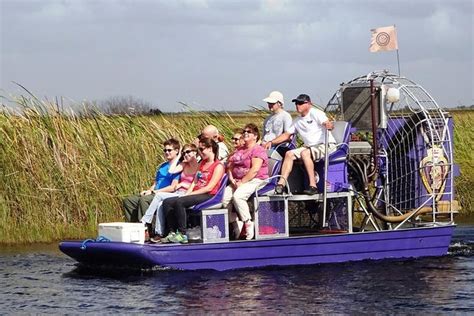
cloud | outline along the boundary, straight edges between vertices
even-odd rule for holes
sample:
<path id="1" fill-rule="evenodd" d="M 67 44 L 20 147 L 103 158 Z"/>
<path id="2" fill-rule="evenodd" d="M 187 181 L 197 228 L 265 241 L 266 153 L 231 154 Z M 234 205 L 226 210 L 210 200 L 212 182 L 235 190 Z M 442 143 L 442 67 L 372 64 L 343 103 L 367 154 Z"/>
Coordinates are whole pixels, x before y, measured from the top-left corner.
<path id="1" fill-rule="evenodd" d="M 388 68 L 395 72 L 397 68 L 395 52 L 373 54 L 368 52 L 371 28 L 393 24 L 397 24 L 402 72 L 424 80 L 427 86 L 438 88 L 442 79 L 429 73 L 444 71 L 457 74 L 457 83 L 446 83 L 439 97 L 445 105 L 453 98 L 451 91 L 458 91 L 461 85 L 460 103 L 472 104 L 473 30 L 472 1 L 415 1 L 401 0 L 396 2 L 362 1 L 286 1 L 282 0 L 242 1 L 206 1 L 202 0 L 174 1 L 20 1 L 2 0 L 1 88 L 11 88 L 10 81 L 17 81 L 41 95 L 53 96 L 60 95 L 77 99 L 102 99 L 115 95 L 134 95 L 156 104 L 165 110 L 173 110 L 177 101 L 188 101 L 208 107 L 236 109 L 244 109 L 250 104 L 260 104 L 263 96 L 272 90 L 279 89 L 290 95 L 296 95 L 302 91 L 319 96 L 320 103 L 326 102 L 340 83 L 374 70 Z M 229 100 L 228 95 L 238 96 Z"/>

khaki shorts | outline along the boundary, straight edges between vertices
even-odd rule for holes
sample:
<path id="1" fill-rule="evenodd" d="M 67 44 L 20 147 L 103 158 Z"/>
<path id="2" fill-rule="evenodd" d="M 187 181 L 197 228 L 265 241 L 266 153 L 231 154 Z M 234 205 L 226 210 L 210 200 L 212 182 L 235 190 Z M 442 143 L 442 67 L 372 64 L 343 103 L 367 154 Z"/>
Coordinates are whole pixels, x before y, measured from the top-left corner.
<path id="1" fill-rule="evenodd" d="M 316 146 L 306 147 L 301 147 L 290 151 L 295 155 L 296 159 L 301 159 L 301 154 L 304 150 L 309 149 L 311 150 L 311 158 L 312 156 L 314 162 L 316 162 L 324 158 L 325 154 L 325 144 L 314 145 Z M 328 143 L 328 148 L 329 154 L 330 154 L 336 150 L 336 146 L 334 143 L 330 143 L 329 145 Z"/>

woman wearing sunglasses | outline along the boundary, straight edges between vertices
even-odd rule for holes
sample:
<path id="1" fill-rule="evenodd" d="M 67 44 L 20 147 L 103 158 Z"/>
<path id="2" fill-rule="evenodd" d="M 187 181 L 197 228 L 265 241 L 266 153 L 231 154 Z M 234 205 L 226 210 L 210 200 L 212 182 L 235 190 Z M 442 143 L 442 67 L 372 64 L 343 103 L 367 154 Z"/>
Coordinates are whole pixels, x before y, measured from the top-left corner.
<path id="1" fill-rule="evenodd" d="M 242 238 L 248 240 L 253 239 L 254 235 L 254 224 L 252 220 L 247 200 L 255 191 L 268 177 L 268 158 L 265 149 L 257 143 L 260 137 L 258 127 L 254 124 L 247 124 L 244 128 L 242 132 L 244 143 L 241 149 L 235 152 L 228 160 L 228 167 L 227 171 L 230 184 L 226 187 L 224 195 L 223 204 L 229 208 L 229 220 L 234 227 L 235 239 Z M 235 208 L 235 212 L 231 211 Z"/>
<path id="2" fill-rule="evenodd" d="M 217 143 L 212 139 L 201 137 L 199 140 L 199 153 L 202 159 L 199 165 L 198 170 L 192 182 L 184 196 L 167 198 L 163 203 L 163 209 L 166 220 L 166 227 L 169 234 L 161 240 L 162 242 L 187 243 L 188 239 L 186 234 L 187 222 L 187 214 L 186 209 L 192 206 L 203 202 L 209 199 L 216 194 L 219 188 L 220 181 L 224 174 L 224 167 L 221 161 L 218 160 L 218 154 L 219 148 Z"/>
<path id="3" fill-rule="evenodd" d="M 230 158 L 230 157 L 238 152 L 238 151 L 243 149 L 244 145 L 243 135 L 242 134 L 240 129 L 234 133 L 231 139 L 234 148 L 233 152 L 231 152 L 228 158 L 229 160 Z"/>
<path id="4" fill-rule="evenodd" d="M 165 227 L 165 219 L 162 204 L 165 199 L 172 197 L 184 195 L 191 184 L 198 169 L 198 163 L 196 159 L 197 155 L 197 146 L 193 144 L 186 144 L 181 152 L 180 164 L 172 171 L 175 173 L 180 173 L 179 182 L 175 184 L 173 192 L 157 192 L 154 197 L 144 216 L 142 217 L 141 222 L 147 226 L 151 235 L 152 226 L 151 224 L 156 211 L 155 229 L 154 236 L 149 236 L 153 238 L 149 240 L 153 242 L 158 242 L 163 235 Z"/>
<path id="5" fill-rule="evenodd" d="M 231 139 L 232 143 L 234 147 L 234 150 L 237 150 L 243 147 L 244 143 L 243 136 L 240 130 L 239 131 L 234 133 L 233 137 Z"/>

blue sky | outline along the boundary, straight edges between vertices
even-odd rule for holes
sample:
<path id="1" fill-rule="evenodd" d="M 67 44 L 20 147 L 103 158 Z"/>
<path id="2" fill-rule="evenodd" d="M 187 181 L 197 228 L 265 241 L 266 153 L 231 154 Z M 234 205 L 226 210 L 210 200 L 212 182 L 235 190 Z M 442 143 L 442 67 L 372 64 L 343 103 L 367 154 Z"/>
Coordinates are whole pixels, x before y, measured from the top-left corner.
<path id="1" fill-rule="evenodd" d="M 294 1 L 276 0 L 222 1 L 191 0 L 183 1 L 44 0 L 38 1 L 14 0 L 0 0 L 1 24 L 0 61 L 0 94 L 5 96 L 23 93 L 13 82 L 18 82 L 40 97 L 65 97 L 72 104 L 84 101 L 98 101 L 117 96 L 133 96 L 144 100 L 165 111 L 181 111 L 183 102 L 201 110 L 247 110 L 251 106 L 264 106 L 262 99 L 272 90 L 282 90 L 289 108 L 290 99 L 301 93 L 309 94 L 316 103 L 325 105 L 340 83 L 375 70 L 387 69 L 397 73 L 396 52 L 369 53 L 370 28 L 397 25 L 401 73 L 424 87 L 442 106 L 474 105 L 473 88 L 473 38 L 473 0 L 439 1 L 435 0 L 363 1 L 334 0 Z"/>

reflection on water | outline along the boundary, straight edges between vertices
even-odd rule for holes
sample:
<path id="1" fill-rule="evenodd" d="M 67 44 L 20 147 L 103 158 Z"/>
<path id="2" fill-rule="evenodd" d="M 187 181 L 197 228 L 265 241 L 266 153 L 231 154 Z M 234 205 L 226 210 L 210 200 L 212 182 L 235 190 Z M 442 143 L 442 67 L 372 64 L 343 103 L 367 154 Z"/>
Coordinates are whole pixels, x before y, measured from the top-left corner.
<path id="1" fill-rule="evenodd" d="M 77 267 L 73 261 L 52 248 L 33 249 L 29 251 L 1 250 L 0 257 L 0 310 L 4 313 L 149 313 L 163 312 L 172 313 L 210 312 L 233 313 L 253 312 L 258 313 L 290 313 L 297 314 L 309 312 L 324 313 L 413 313 L 422 311 L 431 314 L 449 312 L 466 313 L 474 310 L 474 226 L 458 228 L 448 256 L 404 261 L 369 261 L 350 263 L 218 272 L 210 271 L 190 271 L 156 270 L 144 271 L 93 270 Z"/>

